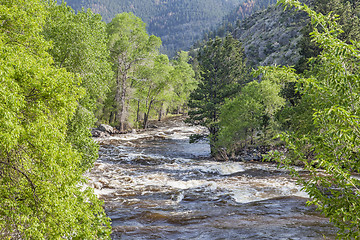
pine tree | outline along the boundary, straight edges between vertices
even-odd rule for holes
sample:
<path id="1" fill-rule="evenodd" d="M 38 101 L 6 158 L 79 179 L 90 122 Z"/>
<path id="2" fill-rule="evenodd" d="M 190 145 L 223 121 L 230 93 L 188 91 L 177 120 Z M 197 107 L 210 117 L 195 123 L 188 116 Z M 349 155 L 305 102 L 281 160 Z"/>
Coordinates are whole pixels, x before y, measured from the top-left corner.
<path id="1" fill-rule="evenodd" d="M 191 109 L 189 112 L 189 122 L 207 127 L 210 133 L 210 142 L 212 155 L 215 156 L 217 153 L 215 145 L 219 128 L 218 123 L 221 105 L 223 105 L 226 99 L 232 97 L 239 92 L 241 87 L 247 80 L 247 72 L 242 45 L 239 41 L 229 35 L 224 39 L 218 38 L 209 40 L 199 51 L 197 58 L 199 65 L 198 86 L 190 96 L 189 106 Z"/>

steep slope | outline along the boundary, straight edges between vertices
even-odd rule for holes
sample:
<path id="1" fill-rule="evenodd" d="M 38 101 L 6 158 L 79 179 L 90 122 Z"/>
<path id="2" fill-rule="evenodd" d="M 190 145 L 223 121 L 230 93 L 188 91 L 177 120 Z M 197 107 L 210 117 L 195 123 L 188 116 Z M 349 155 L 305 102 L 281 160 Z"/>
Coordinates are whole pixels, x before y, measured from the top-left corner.
<path id="1" fill-rule="evenodd" d="M 299 61 L 301 48 L 299 42 L 302 38 L 302 29 L 306 26 L 309 21 L 307 15 L 304 13 L 291 10 L 284 11 L 282 7 L 275 6 L 276 0 L 246 0 L 224 18 L 222 23 L 210 31 L 206 32 L 203 36 L 202 41 L 199 40 L 194 44 L 193 49 L 200 47 L 204 42 L 211 38 L 220 37 L 225 37 L 226 34 L 231 33 L 236 38 L 242 41 L 248 61 L 249 65 L 255 67 L 259 65 L 294 65 Z"/>
<path id="2" fill-rule="evenodd" d="M 245 0 L 245 1 L 238 6 L 238 7 L 233 10 L 227 15 L 225 16 L 224 21 L 226 22 L 235 23 L 240 20 L 240 21 L 253 14 L 254 12 L 266 9 L 267 8 L 271 5 L 276 3 L 278 1 L 276 0 Z"/>
<path id="3" fill-rule="evenodd" d="M 233 32 L 235 30 L 236 26 L 240 26 L 242 20 L 256 12 L 265 9 L 271 5 L 276 3 L 278 0 L 246 0 L 240 4 L 228 14 L 222 20 L 221 24 L 214 26 L 208 31 L 204 33 L 202 39 L 195 43 L 195 47 L 202 45 L 201 41 L 206 41 L 217 36 L 220 37 L 225 37 L 229 32 Z"/>
<path id="4" fill-rule="evenodd" d="M 213 26 L 218 25 L 222 20 L 224 16 L 228 14 L 245 0 L 69 0 L 65 1 L 76 10 L 82 9 L 80 7 L 90 8 L 95 12 L 101 14 L 107 23 L 118 13 L 123 12 L 132 12 L 141 18 L 147 25 L 148 33 L 161 37 L 163 44 L 163 52 L 171 56 L 178 50 L 185 50 L 189 48 L 193 42 L 201 37 L 201 33 Z"/>
<path id="5" fill-rule="evenodd" d="M 302 12 L 296 12 L 292 10 L 286 10 L 285 12 L 281 6 L 277 7 L 274 4 L 265 10 L 257 12 L 241 22 L 233 32 L 236 38 L 240 39 L 243 43 L 246 55 L 249 60 L 250 64 L 254 66 L 259 65 L 295 65 L 300 58 L 300 49 L 298 44 L 302 37 L 301 31 L 308 22 L 308 18 L 306 14 Z"/>

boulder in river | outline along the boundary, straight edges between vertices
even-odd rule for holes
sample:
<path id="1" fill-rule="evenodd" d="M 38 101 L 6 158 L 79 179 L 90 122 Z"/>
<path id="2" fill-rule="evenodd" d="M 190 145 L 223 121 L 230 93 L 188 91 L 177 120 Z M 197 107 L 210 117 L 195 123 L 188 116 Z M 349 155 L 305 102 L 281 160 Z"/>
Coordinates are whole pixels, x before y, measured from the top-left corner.
<path id="1" fill-rule="evenodd" d="M 101 131 L 97 129 L 93 129 L 91 132 L 92 136 L 94 137 L 101 138 L 108 137 L 111 135 L 107 132 Z"/>
<path id="2" fill-rule="evenodd" d="M 92 129 L 91 133 L 93 137 L 103 138 L 104 137 L 109 137 L 110 135 L 118 133 L 118 130 L 109 125 L 103 124 L 101 124 L 98 128 L 94 129 Z"/>
<path id="3" fill-rule="evenodd" d="M 106 132 L 110 134 L 116 133 L 115 132 L 116 130 L 111 126 L 110 125 L 102 124 L 98 127 L 98 131 L 99 130 L 103 132 Z"/>

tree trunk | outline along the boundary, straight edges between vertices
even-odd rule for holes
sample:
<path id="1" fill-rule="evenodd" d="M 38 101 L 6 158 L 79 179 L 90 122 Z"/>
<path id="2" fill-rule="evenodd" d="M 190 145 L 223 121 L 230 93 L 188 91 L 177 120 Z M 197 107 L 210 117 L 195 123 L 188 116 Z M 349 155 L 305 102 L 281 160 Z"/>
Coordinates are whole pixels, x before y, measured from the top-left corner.
<path id="1" fill-rule="evenodd" d="M 138 129 L 138 126 L 140 122 L 140 100 L 138 100 L 136 118 L 136 126 Z"/>
<path id="2" fill-rule="evenodd" d="M 116 90 L 115 94 L 116 110 L 116 120 L 118 124 L 119 129 L 122 133 L 125 129 L 127 108 L 126 104 L 127 90 L 127 73 L 130 68 L 130 64 L 128 67 L 125 63 L 121 56 L 118 56 L 117 76 L 116 77 Z"/>
<path id="3" fill-rule="evenodd" d="M 253 137 L 254 133 L 254 129 L 251 129 L 251 145 L 255 144 L 254 143 L 254 135 Z"/>
<path id="4" fill-rule="evenodd" d="M 149 103 L 148 110 L 147 108 L 147 113 L 145 113 L 144 118 L 144 129 L 147 129 L 148 125 L 149 116 L 151 108 L 153 101 L 152 99 Z"/>
<path id="5" fill-rule="evenodd" d="M 114 115 L 113 120 L 117 122 L 119 121 L 120 117 L 120 110 L 121 94 L 120 82 L 121 82 L 120 76 L 117 76 L 116 81 L 116 87 L 114 101 L 115 101 L 114 108 Z"/>
<path id="6" fill-rule="evenodd" d="M 210 126 L 212 127 L 208 128 L 210 133 L 210 146 L 211 154 L 213 157 L 217 157 L 218 153 L 216 146 L 218 130 L 219 129 L 215 126 Z"/>
<path id="7" fill-rule="evenodd" d="M 109 120 L 108 124 L 109 122 L 110 126 L 115 120 L 115 114 L 112 110 L 110 113 Z"/>
<path id="8" fill-rule="evenodd" d="M 160 107 L 158 118 L 158 121 L 161 121 L 162 120 L 163 112 L 163 104 L 164 106 L 163 102 Z"/>
<path id="9" fill-rule="evenodd" d="M 122 86 L 121 97 L 120 115 L 119 120 L 120 126 L 120 130 L 122 133 L 125 129 L 126 115 L 126 76 L 123 76 Z"/>

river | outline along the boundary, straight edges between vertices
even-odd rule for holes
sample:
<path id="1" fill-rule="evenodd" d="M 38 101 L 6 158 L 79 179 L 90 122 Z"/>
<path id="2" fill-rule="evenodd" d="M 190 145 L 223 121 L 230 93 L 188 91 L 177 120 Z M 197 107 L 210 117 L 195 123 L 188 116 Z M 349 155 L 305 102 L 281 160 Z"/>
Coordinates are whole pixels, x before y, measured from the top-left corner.
<path id="1" fill-rule="evenodd" d="M 172 119 L 152 130 L 135 134 L 128 134 L 96 139 L 101 144 L 100 155 L 92 171 L 88 173 L 89 183 L 95 189 L 95 193 L 103 200 L 106 212 L 112 221 L 112 239 L 196 239 L 200 240 L 229 239 L 335 239 L 335 228 L 312 207 L 306 206 L 307 196 L 285 170 L 279 170 L 273 163 L 249 162 L 219 162 L 209 160 L 209 144 L 205 141 L 190 145 L 188 139 L 191 134 L 205 131 L 200 127 L 188 126 L 179 119 Z"/>

